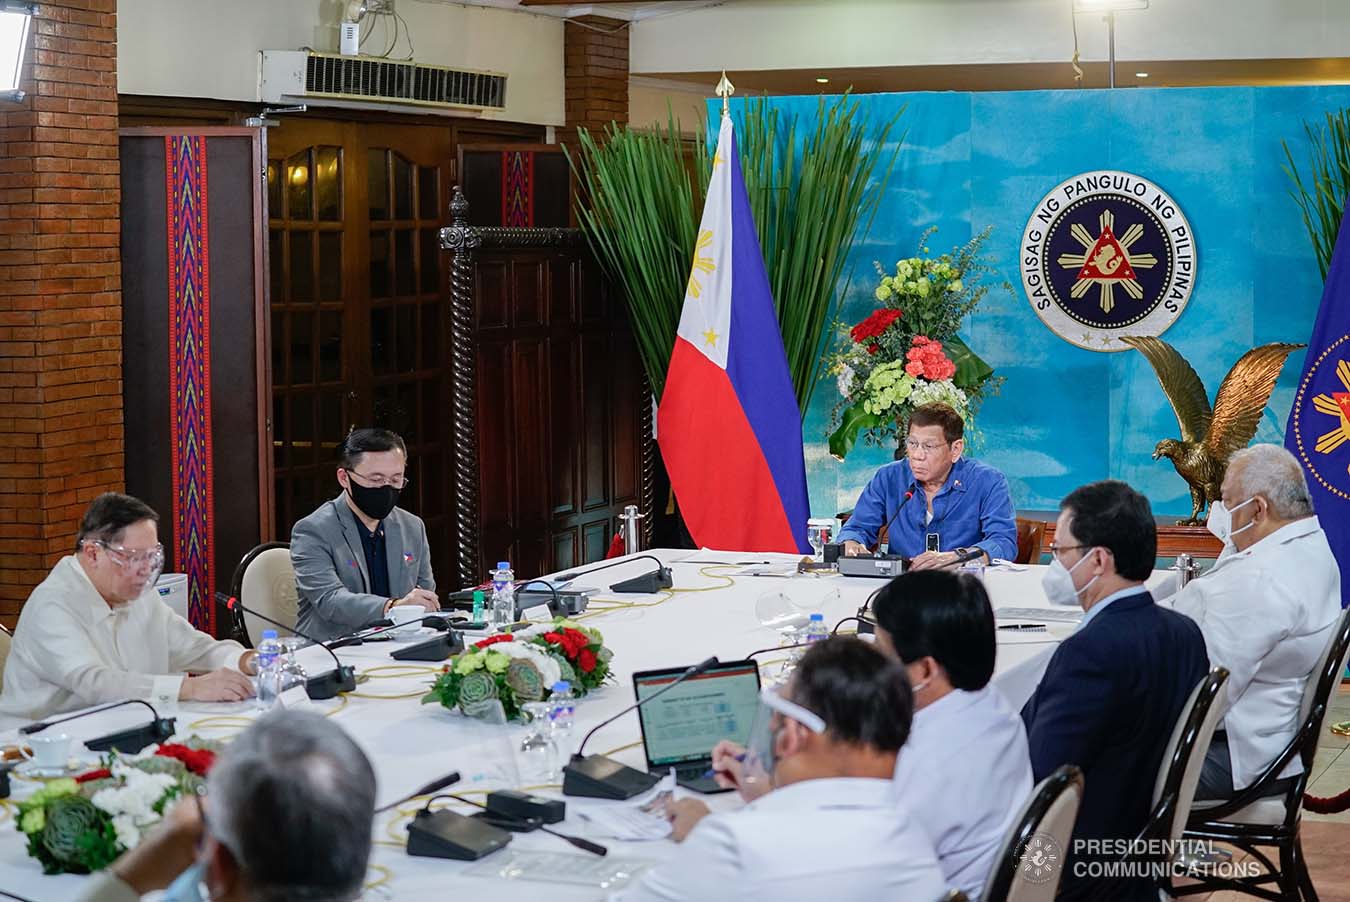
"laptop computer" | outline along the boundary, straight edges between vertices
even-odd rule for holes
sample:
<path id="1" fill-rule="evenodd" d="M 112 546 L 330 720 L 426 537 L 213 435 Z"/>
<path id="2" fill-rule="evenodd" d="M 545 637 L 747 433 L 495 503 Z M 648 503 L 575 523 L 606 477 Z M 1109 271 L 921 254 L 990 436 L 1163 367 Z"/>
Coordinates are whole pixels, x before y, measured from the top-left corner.
<path id="1" fill-rule="evenodd" d="M 723 738 L 743 744 L 747 742 L 759 701 L 760 685 L 758 666 L 753 660 L 722 663 L 684 682 L 638 709 L 643 743 L 649 773 L 674 768 L 678 785 L 703 793 L 725 792 L 710 774 L 712 748 Z M 678 678 L 688 668 L 669 668 L 639 672 L 633 675 L 635 695 L 639 701 L 656 693 Z"/>

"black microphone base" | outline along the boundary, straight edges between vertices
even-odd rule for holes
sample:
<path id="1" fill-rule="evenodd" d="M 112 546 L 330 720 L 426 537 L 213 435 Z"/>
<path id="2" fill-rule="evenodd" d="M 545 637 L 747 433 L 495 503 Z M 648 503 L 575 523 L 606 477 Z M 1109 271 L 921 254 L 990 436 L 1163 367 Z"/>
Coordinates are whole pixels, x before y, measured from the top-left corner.
<path id="1" fill-rule="evenodd" d="M 661 567 L 654 571 L 611 585 L 610 590 L 617 593 L 638 593 L 649 594 L 658 592 L 664 589 L 673 588 L 673 578 L 671 569 L 667 567 Z"/>
<path id="2" fill-rule="evenodd" d="M 564 769 L 563 795 L 620 800 L 628 799 L 647 791 L 657 785 L 661 778 L 629 767 L 602 755 L 591 755 L 583 758 L 575 757 Z"/>
<path id="3" fill-rule="evenodd" d="M 409 645 L 391 653 L 392 659 L 402 661 L 422 661 L 435 662 L 444 660 L 464 649 L 462 637 L 454 631 L 449 631 L 421 642 Z"/>
<path id="4" fill-rule="evenodd" d="M 407 850 L 409 855 L 423 857 L 434 857 L 468 861 L 476 860 L 502 848 L 510 842 L 512 833 L 481 821 L 444 809 L 434 812 L 420 811 L 408 826 Z"/>
<path id="5" fill-rule="evenodd" d="M 127 754 L 137 754 L 150 744 L 161 743 L 174 735 L 176 718 L 160 718 L 148 724 L 107 735 L 85 742 L 86 747 L 93 751 L 115 751 Z"/>
<path id="6" fill-rule="evenodd" d="M 306 691 L 309 698 L 313 700 L 321 700 L 333 698 L 342 692 L 350 692 L 356 689 L 355 670 L 350 666 L 344 665 L 332 671 L 307 678 Z"/>

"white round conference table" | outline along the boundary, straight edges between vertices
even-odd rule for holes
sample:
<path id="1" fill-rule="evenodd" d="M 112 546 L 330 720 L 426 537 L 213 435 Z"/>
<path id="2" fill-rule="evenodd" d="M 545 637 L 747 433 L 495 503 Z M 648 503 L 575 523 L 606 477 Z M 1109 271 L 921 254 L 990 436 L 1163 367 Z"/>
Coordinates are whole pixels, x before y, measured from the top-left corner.
<path id="1" fill-rule="evenodd" d="M 778 632 L 761 625 L 755 613 L 756 599 L 769 592 L 783 592 L 804 609 L 821 611 L 830 626 L 853 613 L 884 581 L 835 575 L 757 576 L 742 574 L 744 566 L 763 562 L 786 565 L 799 559 L 793 555 L 679 550 L 650 551 L 672 567 L 675 591 L 651 595 L 614 595 L 606 587 L 655 568 L 652 561 L 639 558 L 574 580 L 572 587 L 600 587 L 583 622 L 600 629 L 613 653 L 613 681 L 577 703 L 575 739 L 634 700 L 631 673 L 648 669 L 689 666 L 713 654 L 727 662 L 781 642 Z M 527 728 L 482 725 L 438 706 L 419 703 L 440 664 L 391 661 L 392 642 L 339 649 L 340 658 L 368 678 L 351 697 L 311 703 L 313 710 L 327 714 L 360 744 L 376 768 L 380 805 L 398 799 L 450 771 L 459 771 L 462 780 L 449 790 L 481 799 L 486 790 L 520 785 L 512 745 Z M 598 888 L 478 875 L 494 861 L 514 850 L 556 854 L 558 868 L 594 857 L 543 833 L 516 834 L 507 849 L 474 863 L 409 856 L 403 847 L 412 803 L 375 819 L 369 898 L 427 901 L 477 889 L 492 893 L 493 900 L 550 898 L 560 900 L 603 899 L 606 893 Z M 995 683 L 1016 710 L 1030 696 L 1055 645 L 1076 628 L 1075 623 L 1047 621 L 1046 631 L 999 631 Z M 0 888 L 35 902 L 63 902 L 74 896 L 82 876 L 43 876 L 14 823 L 14 808 L 6 807 L 0 826 Z M 178 736 L 229 739 L 257 714 L 250 705 L 181 705 L 177 713 Z M 1051 608 L 1039 584 L 1045 567 L 999 567 L 984 572 L 993 607 Z M 601 839 L 575 814 L 577 806 L 628 804 L 567 797 L 568 817 L 557 829 L 594 839 L 610 848 L 606 861 L 659 862 L 675 848 L 669 840 L 636 842 Z M 636 713 L 629 713 L 595 734 L 586 753 L 606 753 L 640 770 L 645 768 Z M 146 720 L 132 707 L 77 720 L 59 727 L 79 742 Z M 331 660 L 318 648 L 307 648 L 298 657 L 312 675 L 331 667 Z M 740 804 L 734 793 L 702 797 L 717 811 Z M 14 777 L 12 801 L 25 797 L 40 784 Z M 757 657 L 771 677 L 785 655 L 771 652 Z M 0 723 L 0 743 L 16 742 L 17 722 Z M 1154 588 L 1168 577 L 1160 570 L 1149 582 Z M 537 790 L 542 795 L 561 795 L 556 787 Z"/>

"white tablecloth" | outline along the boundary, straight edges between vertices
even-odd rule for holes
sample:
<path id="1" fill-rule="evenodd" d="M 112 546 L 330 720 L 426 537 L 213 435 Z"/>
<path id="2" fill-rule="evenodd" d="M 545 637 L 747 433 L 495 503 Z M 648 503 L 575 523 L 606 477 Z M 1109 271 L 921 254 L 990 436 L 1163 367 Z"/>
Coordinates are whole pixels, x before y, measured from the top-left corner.
<path id="1" fill-rule="evenodd" d="M 759 624 L 754 602 L 766 592 L 784 592 L 798 605 L 822 612 L 829 625 L 853 613 L 882 581 L 834 576 L 756 577 L 713 566 L 715 562 L 794 561 L 792 556 L 705 551 L 653 551 L 672 566 L 677 592 L 670 596 L 598 595 L 586 624 L 600 628 L 614 654 L 614 681 L 577 704 L 577 737 L 633 700 L 631 673 L 640 670 L 691 665 L 713 653 L 728 661 L 780 642 L 778 633 Z M 343 662 L 355 664 L 359 673 L 395 665 L 413 670 L 375 670 L 353 698 L 315 703 L 355 738 L 372 760 L 378 776 L 380 802 L 401 797 L 442 774 L 458 769 L 464 779 L 450 791 L 484 790 L 514 783 L 510 740 L 521 728 L 487 728 L 436 706 L 421 706 L 417 698 L 372 698 L 424 692 L 437 665 L 391 662 L 388 643 L 339 650 Z M 376 819 L 372 879 L 385 878 L 385 891 L 397 900 L 442 899 L 455 892 L 491 891 L 494 900 L 539 898 L 544 891 L 539 883 L 492 881 L 463 875 L 469 864 L 438 859 L 409 857 L 400 846 L 405 818 L 387 814 Z M 1030 696 L 1056 643 L 1073 630 L 1073 623 L 1049 623 L 1047 632 L 1000 632 L 995 681 L 1016 709 Z M 82 877 L 43 877 L 37 862 L 27 857 L 11 812 L 0 826 L 0 887 L 39 902 L 69 899 Z M 995 607 L 1049 607 L 1040 586 L 1043 566 L 1015 570 L 996 568 L 986 571 L 986 584 Z M 179 735 L 228 738 L 240 728 L 231 721 L 207 720 L 220 715 L 253 717 L 252 705 L 182 706 L 177 712 Z M 615 758 L 644 769 L 636 714 L 629 714 L 596 735 L 586 752 L 617 750 Z M 61 728 L 79 741 L 145 720 L 130 708 L 84 718 Z M 663 859 L 672 847 L 669 842 L 639 843 L 608 841 L 610 858 Z M 638 560 L 576 580 L 574 585 L 603 587 L 651 569 L 653 562 Z M 572 853 L 571 847 L 545 834 L 517 834 L 510 848 Z M 549 884 L 547 894 L 557 900 L 603 899 L 602 891 Z M 561 829 L 585 835 L 585 827 L 571 810 L 582 804 L 621 804 L 568 799 L 569 815 Z M 323 669 L 323 652 L 307 648 L 300 657 L 312 673 Z M 734 793 L 705 797 L 716 809 L 738 804 Z M 26 797 L 38 784 L 15 778 L 14 798 Z M 8 723 L 0 741 L 13 743 L 17 724 Z M 614 599 L 633 606 L 614 607 Z M 760 661 L 782 657 L 768 653 Z"/>

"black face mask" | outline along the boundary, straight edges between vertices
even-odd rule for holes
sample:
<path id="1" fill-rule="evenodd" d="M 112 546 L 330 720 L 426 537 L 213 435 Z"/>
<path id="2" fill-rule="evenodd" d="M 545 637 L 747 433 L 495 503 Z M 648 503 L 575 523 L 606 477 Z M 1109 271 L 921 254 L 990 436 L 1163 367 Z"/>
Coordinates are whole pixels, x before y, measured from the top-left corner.
<path id="1" fill-rule="evenodd" d="M 401 491 L 393 486 L 369 487 L 360 485 L 349 476 L 348 488 L 351 499 L 360 511 L 372 519 L 382 520 L 396 507 Z"/>

